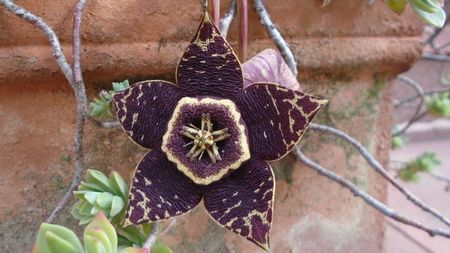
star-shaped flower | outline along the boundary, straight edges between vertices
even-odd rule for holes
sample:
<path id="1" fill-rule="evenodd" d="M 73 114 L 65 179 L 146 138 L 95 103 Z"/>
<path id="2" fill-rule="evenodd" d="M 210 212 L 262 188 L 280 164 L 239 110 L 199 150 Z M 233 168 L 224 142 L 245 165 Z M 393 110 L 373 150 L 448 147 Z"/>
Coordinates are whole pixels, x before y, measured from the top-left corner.
<path id="1" fill-rule="evenodd" d="M 190 211 L 203 200 L 206 210 L 217 223 L 255 243 L 265 250 L 269 250 L 269 232 L 271 227 L 275 180 L 271 167 L 267 162 L 279 159 L 285 155 L 296 145 L 310 122 L 326 101 L 304 93 L 288 89 L 274 83 L 258 82 L 243 89 L 243 75 L 241 65 L 230 46 L 206 12 L 195 36 L 187 48 L 179 63 L 176 74 L 176 84 L 161 80 L 143 81 L 113 96 L 117 115 L 124 129 L 134 142 L 144 147 L 154 149 L 145 155 L 137 167 L 130 192 L 125 224 L 142 224 L 170 218 Z"/>

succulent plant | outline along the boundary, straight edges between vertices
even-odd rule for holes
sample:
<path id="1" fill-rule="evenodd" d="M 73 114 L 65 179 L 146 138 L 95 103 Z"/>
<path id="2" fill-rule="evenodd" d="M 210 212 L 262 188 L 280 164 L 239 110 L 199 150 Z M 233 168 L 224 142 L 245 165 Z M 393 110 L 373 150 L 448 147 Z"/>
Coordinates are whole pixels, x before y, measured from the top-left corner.
<path id="1" fill-rule="evenodd" d="M 91 169 L 87 171 L 86 177 L 86 181 L 81 182 L 77 191 L 74 191 L 74 195 L 78 198 L 78 202 L 73 206 L 71 214 L 80 221 L 79 224 L 82 225 L 88 223 L 101 211 L 106 215 L 106 217 L 114 223 L 117 223 L 122 215 L 127 202 L 126 202 L 128 195 L 128 186 L 122 177 L 116 172 L 112 172 L 109 177 L 109 178 L 101 172 L 96 170 Z"/>
<path id="2" fill-rule="evenodd" d="M 126 89 L 129 88 L 129 80 L 125 80 L 121 82 L 113 82 L 112 84 L 113 90 L 109 91 L 104 91 L 100 92 L 99 97 L 95 98 L 94 97 L 94 101 L 90 103 L 91 108 L 91 112 L 90 113 L 91 117 L 98 119 L 111 118 L 113 114 L 112 113 L 111 107 L 112 93 L 117 91 L 121 91 Z"/>
<path id="3" fill-rule="evenodd" d="M 41 224 L 32 253 L 147 253 L 148 251 L 144 249 L 125 247 L 118 248 L 118 241 L 116 232 L 114 227 L 103 213 L 99 212 L 89 225 L 85 228 L 84 235 L 84 247 L 74 232 L 67 228 L 59 225 L 48 224 L 46 223 Z M 159 251 L 156 246 L 152 252 L 155 253 L 171 253 L 171 251 Z M 160 244 L 162 246 L 167 248 L 167 246 Z"/>
<path id="4" fill-rule="evenodd" d="M 450 93 L 447 92 L 443 93 L 439 93 L 432 96 L 427 96 L 425 99 L 426 105 L 427 103 L 428 110 L 431 115 L 435 117 L 450 117 L 450 101 L 449 94 Z"/>
<path id="5" fill-rule="evenodd" d="M 385 0 L 385 2 L 389 7 L 392 10 L 398 14 L 401 14 L 405 9 L 408 4 L 409 3 L 416 14 L 420 17 L 427 23 L 436 27 L 441 27 L 445 24 L 446 14 L 444 10 L 441 5 L 441 0 Z"/>
<path id="6" fill-rule="evenodd" d="M 403 180 L 409 182 L 418 182 L 420 179 L 419 172 L 429 172 L 436 168 L 440 163 L 440 162 L 437 158 L 435 153 L 431 152 L 424 152 L 411 161 L 406 164 L 406 166 L 398 171 L 398 176 Z"/>

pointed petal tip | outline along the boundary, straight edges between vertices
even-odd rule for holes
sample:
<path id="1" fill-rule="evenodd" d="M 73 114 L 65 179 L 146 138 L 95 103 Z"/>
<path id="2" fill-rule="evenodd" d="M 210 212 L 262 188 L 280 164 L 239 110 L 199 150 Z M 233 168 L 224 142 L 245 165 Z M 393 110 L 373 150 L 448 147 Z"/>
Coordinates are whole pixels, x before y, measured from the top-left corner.
<path id="1" fill-rule="evenodd" d="M 321 106 L 322 107 L 323 107 L 327 105 L 330 101 L 329 99 L 320 99 L 317 101 Z"/>
<path id="2" fill-rule="evenodd" d="M 133 223 L 128 219 L 130 218 L 126 218 L 123 222 L 121 226 L 125 228 L 126 227 L 133 225 Z"/>

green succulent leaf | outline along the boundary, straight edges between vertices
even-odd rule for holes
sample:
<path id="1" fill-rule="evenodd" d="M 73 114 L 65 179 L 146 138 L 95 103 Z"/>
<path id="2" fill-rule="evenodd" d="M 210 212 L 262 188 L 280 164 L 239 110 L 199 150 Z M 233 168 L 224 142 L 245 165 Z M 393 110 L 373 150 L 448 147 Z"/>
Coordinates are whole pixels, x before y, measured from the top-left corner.
<path id="1" fill-rule="evenodd" d="M 152 247 L 151 252 L 152 253 L 173 253 L 173 252 L 170 248 L 170 247 L 163 243 L 159 242 L 158 242 Z"/>
<path id="2" fill-rule="evenodd" d="M 110 176 L 109 180 L 112 187 L 116 195 L 121 195 L 124 199 L 128 198 L 128 187 L 125 181 L 121 175 L 120 177 L 120 174 L 114 171 L 113 171 Z"/>
<path id="3" fill-rule="evenodd" d="M 95 118 L 99 118 L 97 119 L 108 117 L 112 117 L 111 103 L 111 99 L 103 96 L 98 97 L 100 98 L 94 98 L 94 101 L 90 103 L 91 108 L 91 112 L 90 115 Z"/>
<path id="4" fill-rule="evenodd" d="M 119 251 L 119 253 L 148 253 L 148 250 L 141 248 L 135 248 L 127 247 L 129 248 L 125 248 Z"/>
<path id="5" fill-rule="evenodd" d="M 406 164 L 403 168 L 398 171 L 398 176 L 403 180 L 409 182 L 418 182 L 420 179 L 419 173 L 423 172 L 429 172 L 435 169 L 441 163 L 437 158 L 435 153 L 431 152 L 424 152 L 411 161 Z"/>
<path id="6" fill-rule="evenodd" d="M 119 224 L 127 202 L 128 192 L 128 188 L 123 178 L 116 172 L 111 173 L 109 178 L 100 171 L 89 169 L 86 174 L 86 179 L 79 185 L 78 190 L 73 192 L 78 199 L 78 203 L 75 203 L 71 211 L 72 216 L 78 220 L 80 225 L 86 224 L 92 221 L 95 216 L 101 211 L 107 216 L 109 220 L 115 224 Z"/>
<path id="7" fill-rule="evenodd" d="M 420 16 L 425 22 L 433 26 L 437 27 L 442 28 L 445 23 L 446 18 L 446 14 L 444 10 L 438 5 L 436 5 L 436 1 L 432 0 L 413 0 L 415 1 L 411 1 L 411 5 L 416 14 Z M 419 4 L 429 4 L 428 8 L 425 7 Z"/>
<path id="8" fill-rule="evenodd" d="M 103 192 L 98 196 L 96 200 L 96 204 L 102 208 L 106 208 L 111 207 L 111 206 L 113 199 L 114 195 L 108 192 Z"/>
<path id="9" fill-rule="evenodd" d="M 87 172 L 86 176 L 86 180 L 88 183 L 92 183 L 95 184 L 100 187 L 104 191 L 112 191 L 112 188 L 110 183 L 108 177 L 101 172 L 97 170 L 91 169 L 90 168 Z"/>
<path id="10" fill-rule="evenodd" d="M 73 231 L 62 226 L 44 223 L 40 227 L 36 240 L 36 243 L 34 247 L 34 253 L 59 253 L 63 252 L 72 253 L 84 253 L 83 247 L 81 243 Z"/>
<path id="11" fill-rule="evenodd" d="M 115 216 L 119 214 L 124 208 L 126 204 L 126 203 L 123 199 L 123 198 L 116 196 L 115 195 L 112 199 L 111 207 L 110 211 L 110 215 L 113 216 Z"/>
<path id="12" fill-rule="evenodd" d="M 112 85 L 114 91 L 122 91 L 130 87 L 129 82 L 128 80 L 125 80 L 121 82 L 113 82 Z"/>
<path id="13" fill-rule="evenodd" d="M 100 212 L 86 228 L 84 234 L 84 239 L 87 253 L 98 253 L 94 250 L 104 250 L 107 253 L 117 253 L 117 235 L 115 230 L 113 226 L 102 212 Z M 88 250 L 92 248 L 92 251 Z M 102 253 L 103 251 L 97 251 Z"/>
<path id="14" fill-rule="evenodd" d="M 443 93 L 439 93 L 432 96 L 427 96 L 425 99 L 426 104 L 428 108 L 428 111 L 432 116 L 437 117 L 450 117 L 450 103 L 449 94 L 450 93 L 447 92 Z"/>
<path id="15" fill-rule="evenodd" d="M 401 136 L 398 136 L 392 137 L 391 142 L 391 148 L 394 149 L 398 149 L 404 147 L 406 143 L 406 139 L 405 137 L 400 135 Z"/>
<path id="16" fill-rule="evenodd" d="M 408 0 L 385 0 L 385 2 L 389 7 L 392 10 L 398 14 L 401 14 L 404 10 L 408 3 Z"/>
<path id="17" fill-rule="evenodd" d="M 111 253 L 111 249 L 110 248 L 106 248 L 107 244 L 106 244 L 97 237 L 100 236 L 105 235 L 100 233 L 99 232 L 100 235 L 93 236 L 91 235 L 86 235 L 84 236 L 85 248 L 87 253 Z"/>

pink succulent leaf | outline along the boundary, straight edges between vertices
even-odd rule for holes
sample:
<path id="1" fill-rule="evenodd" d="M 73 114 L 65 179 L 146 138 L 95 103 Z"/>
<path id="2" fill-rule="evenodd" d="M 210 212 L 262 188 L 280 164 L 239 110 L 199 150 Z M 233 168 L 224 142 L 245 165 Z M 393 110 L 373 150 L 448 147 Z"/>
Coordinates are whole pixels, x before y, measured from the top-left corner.
<path id="1" fill-rule="evenodd" d="M 176 84 L 165 81 L 155 80 L 153 81 L 145 81 L 134 84 L 133 86 L 123 91 L 113 94 L 113 101 L 116 107 L 116 111 L 117 117 L 125 131 L 133 141 L 142 146 L 148 148 L 160 148 L 162 141 L 162 137 L 165 133 L 167 124 L 176 105 L 180 97 Z"/>
<path id="2" fill-rule="evenodd" d="M 145 156 L 137 167 L 130 192 L 129 201 L 125 218 L 125 225 L 136 224 L 134 225 L 152 222 L 180 215 L 189 211 L 199 204 L 202 197 L 202 187 L 195 184 L 181 172 L 177 169 L 175 165 L 167 160 L 166 155 L 162 152 L 158 150 L 153 150 Z"/>
<path id="3" fill-rule="evenodd" d="M 265 49 L 247 61 L 243 64 L 244 82 L 244 89 L 253 83 L 260 82 L 267 82 L 280 84 L 282 86 L 294 90 L 301 91 L 300 84 L 282 57 L 278 50 L 271 49 Z"/>
<path id="4" fill-rule="evenodd" d="M 298 142 L 306 129 L 317 113 L 327 102 L 311 95 L 299 91 L 295 91 L 275 84 L 267 83 L 254 83 L 245 89 L 240 98 L 236 100 L 239 109 L 249 131 L 249 141 L 251 153 L 253 158 L 264 160 L 275 160 L 280 158 L 287 154 Z"/>
<path id="5" fill-rule="evenodd" d="M 204 203 L 205 207 L 212 217 L 220 224 L 226 228 L 248 239 L 267 251 L 269 250 L 269 233 L 272 221 L 272 213 L 274 193 L 274 176 L 270 166 L 266 161 L 250 160 L 238 170 L 232 173 L 227 177 L 220 181 L 212 184 L 207 187 L 204 198 Z"/>

